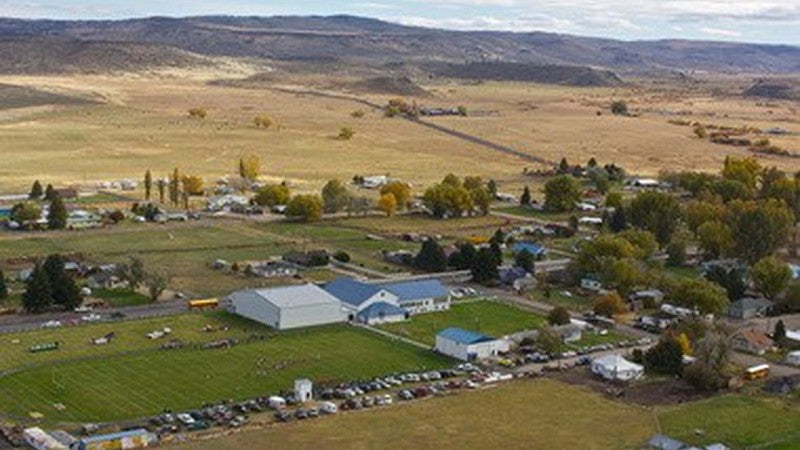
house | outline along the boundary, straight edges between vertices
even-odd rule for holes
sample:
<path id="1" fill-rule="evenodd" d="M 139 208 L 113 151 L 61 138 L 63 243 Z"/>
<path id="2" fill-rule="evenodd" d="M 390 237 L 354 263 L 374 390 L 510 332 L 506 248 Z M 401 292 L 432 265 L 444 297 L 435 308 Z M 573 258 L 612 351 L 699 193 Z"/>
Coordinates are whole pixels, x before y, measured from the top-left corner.
<path id="1" fill-rule="evenodd" d="M 103 272 L 94 273 L 87 278 L 87 286 L 92 289 L 125 289 L 129 287 L 128 281 L 123 279 L 114 273 L 112 272 L 107 272 L 103 271 Z"/>
<path id="2" fill-rule="evenodd" d="M 73 200 L 78 198 L 78 193 L 76 189 L 68 188 L 62 188 L 58 189 L 53 189 L 53 193 L 59 197 L 64 200 Z"/>
<path id="3" fill-rule="evenodd" d="M 84 210 L 73 210 L 68 213 L 67 222 L 67 229 L 80 229 L 95 228 L 102 225 L 100 217 L 92 212 Z"/>
<path id="4" fill-rule="evenodd" d="M 387 323 L 391 323 L 400 322 L 408 319 L 410 315 L 406 310 L 394 304 L 385 302 L 372 303 L 372 304 L 361 310 L 356 315 L 356 319 L 360 322 L 372 325 Z"/>
<path id="5" fill-rule="evenodd" d="M 786 358 L 785 363 L 790 365 L 799 366 L 800 366 L 800 350 L 795 350 L 797 351 L 793 351 L 789 352 Z"/>
<path id="6" fill-rule="evenodd" d="M 731 338 L 731 344 L 735 349 L 746 352 L 758 355 L 761 355 L 774 346 L 772 339 L 764 332 L 753 328 L 744 328 L 736 331 Z"/>
<path id="7" fill-rule="evenodd" d="M 648 189 L 657 188 L 661 186 L 660 182 L 657 180 L 649 178 L 636 178 L 631 181 L 630 185 L 636 188 L 641 188 Z"/>
<path id="8" fill-rule="evenodd" d="M 323 289 L 313 284 L 308 283 L 303 285 L 295 285 L 272 288 L 252 289 L 243 290 L 232 293 L 226 299 L 229 303 L 231 312 L 280 330 L 343 322 L 347 321 L 347 311 L 343 306 L 341 301 Z"/>
<path id="9" fill-rule="evenodd" d="M 773 305 L 772 301 L 762 298 L 757 298 L 745 297 L 734 302 L 733 301 L 729 307 L 728 314 L 731 318 L 744 320 L 768 315 L 772 311 Z"/>
<path id="10" fill-rule="evenodd" d="M 629 296 L 629 300 L 633 311 L 638 311 L 645 308 L 652 308 L 662 303 L 666 295 L 661 291 L 657 289 L 650 289 L 648 290 L 642 290 L 633 292 Z"/>
<path id="11" fill-rule="evenodd" d="M 499 279 L 503 284 L 515 287 L 524 284 L 524 280 L 529 279 L 533 280 L 533 277 L 524 269 L 520 267 L 501 267 L 498 269 Z"/>
<path id="12" fill-rule="evenodd" d="M 458 328 L 448 328 L 437 333 L 436 338 L 435 350 L 440 353 L 444 354 L 463 361 L 476 361 L 507 352 L 510 347 L 509 341 L 504 339 L 497 339 L 478 333 Z"/>
<path id="13" fill-rule="evenodd" d="M 245 206 L 249 205 L 249 198 L 241 195 L 225 194 L 223 195 L 211 197 L 206 201 L 206 209 L 209 211 L 229 211 L 236 206 Z"/>
<path id="14" fill-rule="evenodd" d="M 383 258 L 388 262 L 399 265 L 411 265 L 413 261 L 414 257 L 414 253 L 408 250 L 399 250 L 395 251 L 383 251 Z"/>
<path id="15" fill-rule="evenodd" d="M 548 250 L 543 246 L 535 243 L 529 242 L 517 242 L 512 245 L 512 251 L 514 254 L 518 254 L 524 251 L 526 251 L 533 255 L 536 259 L 541 259 L 547 256 Z"/>
<path id="16" fill-rule="evenodd" d="M 397 296 L 399 305 L 411 314 L 415 314 L 447 310 L 450 308 L 450 296 L 448 291 L 439 280 L 433 279 L 427 279 L 424 280 L 385 283 L 377 284 Z"/>
<path id="17" fill-rule="evenodd" d="M 602 290 L 603 286 L 601 282 L 594 276 L 586 276 L 581 279 L 580 283 L 580 287 L 585 290 L 593 292 L 598 292 Z"/>
<path id="18" fill-rule="evenodd" d="M 591 372 L 611 381 L 628 381 L 640 378 L 644 373 L 644 367 L 638 364 L 632 363 L 621 356 L 616 354 L 613 354 L 595 359 L 591 362 Z"/>
<path id="19" fill-rule="evenodd" d="M 377 176 L 372 176 L 364 177 L 361 186 L 367 189 L 375 189 L 379 188 L 384 185 L 389 183 L 389 178 L 384 175 L 379 175 Z"/>
<path id="20" fill-rule="evenodd" d="M 581 217 L 577 222 L 581 225 L 594 226 L 598 226 L 596 227 L 602 226 L 604 222 L 602 218 L 598 217 Z"/>
<path id="21" fill-rule="evenodd" d="M 342 277 L 324 285 L 323 289 L 340 300 L 349 311 L 351 320 L 356 319 L 366 323 L 376 323 L 372 321 L 399 321 L 401 315 L 395 307 L 403 310 L 403 320 L 408 315 L 449 309 L 450 303 L 449 293 L 438 280 L 427 280 L 373 284 Z M 381 307 L 365 312 L 371 306 L 378 303 L 385 303 Z"/>
<path id="22" fill-rule="evenodd" d="M 562 342 L 567 343 L 572 343 L 578 341 L 582 339 L 582 335 L 583 327 L 578 324 L 571 323 L 563 325 L 555 326 L 554 325 L 553 330 L 562 337 Z"/>
<path id="23" fill-rule="evenodd" d="M 290 277 L 297 275 L 298 271 L 294 265 L 281 261 L 260 261 L 247 264 L 245 268 L 245 274 L 249 276 L 265 278 Z"/>

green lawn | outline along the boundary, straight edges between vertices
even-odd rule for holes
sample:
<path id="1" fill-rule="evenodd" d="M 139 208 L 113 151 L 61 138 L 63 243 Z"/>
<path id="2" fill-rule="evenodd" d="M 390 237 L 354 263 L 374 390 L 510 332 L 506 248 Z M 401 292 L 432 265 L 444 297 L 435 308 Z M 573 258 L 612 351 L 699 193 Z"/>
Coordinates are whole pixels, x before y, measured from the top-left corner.
<path id="1" fill-rule="evenodd" d="M 494 209 L 498 212 L 520 216 L 533 218 L 543 220 L 541 221 L 556 222 L 566 222 L 572 214 L 570 213 L 548 213 L 540 211 L 536 211 L 530 208 L 519 205 L 513 206 L 506 206 Z M 581 214 L 577 212 L 574 214 Z"/>
<path id="2" fill-rule="evenodd" d="M 512 333 L 539 327 L 546 322 L 545 318 L 537 314 L 502 303 L 491 301 L 476 301 L 472 302 L 454 303 L 448 311 L 422 314 L 412 316 L 410 320 L 399 323 L 380 325 L 382 329 L 413 340 L 431 345 L 435 345 L 435 335 L 440 331 L 449 327 L 457 327 L 479 332 L 490 336 L 499 337 Z"/>
<path id="3" fill-rule="evenodd" d="M 231 349 L 203 350 L 196 346 L 171 351 L 155 350 L 152 342 L 146 350 L 95 358 L 86 358 L 38 365 L 0 377 L 0 404 L 5 412 L 22 417 L 34 411 L 44 414 L 47 422 L 78 422 L 124 420 L 157 413 L 166 408 L 177 410 L 199 407 L 203 402 L 227 399 L 245 399 L 290 389 L 295 378 L 308 377 L 318 383 L 367 378 L 398 371 L 419 370 L 445 367 L 451 364 L 450 360 L 410 345 L 387 339 L 368 331 L 341 325 L 277 333 L 267 333 L 266 339 L 240 343 Z M 106 347 L 137 348 L 129 343 L 113 342 Z M 206 340 L 230 336 L 229 331 L 207 335 Z M 251 325 L 232 332 L 240 336 L 254 329 Z M 67 407 L 60 411 L 55 404 L 62 404 Z"/>
<path id="4" fill-rule="evenodd" d="M 593 299 L 583 296 L 578 294 L 577 290 L 569 289 L 571 296 L 564 294 L 565 289 L 553 286 L 550 292 L 550 296 L 547 298 L 539 288 L 527 294 L 531 299 L 543 302 L 555 306 L 561 306 L 567 309 L 580 312 L 593 309 Z"/>
<path id="5" fill-rule="evenodd" d="M 754 397 L 739 395 L 726 395 L 701 401 L 661 408 L 658 414 L 663 433 L 675 438 L 694 445 L 706 445 L 716 442 L 722 442 L 734 448 L 746 448 L 768 444 L 776 446 L 771 448 L 800 448 L 800 407 L 790 405 L 777 398 Z M 694 433 L 699 429 L 703 434 Z"/>
<path id="6" fill-rule="evenodd" d="M 567 346 L 573 349 L 577 349 L 583 347 L 613 343 L 617 343 L 622 341 L 631 339 L 631 337 L 622 333 L 611 330 L 608 330 L 608 334 L 602 335 L 596 332 L 583 332 L 580 340 L 578 341 L 567 344 Z"/>
<path id="7" fill-rule="evenodd" d="M 92 291 L 92 296 L 103 300 L 111 306 L 117 307 L 141 305 L 151 303 L 150 297 L 131 290 L 125 289 L 96 289 Z"/>

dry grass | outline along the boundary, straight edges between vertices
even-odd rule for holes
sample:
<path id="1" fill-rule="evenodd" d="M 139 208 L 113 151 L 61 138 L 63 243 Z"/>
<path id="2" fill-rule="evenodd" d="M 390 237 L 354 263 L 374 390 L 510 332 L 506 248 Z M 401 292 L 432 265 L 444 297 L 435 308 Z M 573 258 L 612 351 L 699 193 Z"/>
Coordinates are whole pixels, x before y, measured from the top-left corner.
<path id="1" fill-rule="evenodd" d="M 502 190 L 515 190 L 528 181 L 520 175 L 523 168 L 534 165 L 398 119 L 386 119 L 378 112 L 368 110 L 366 116 L 357 120 L 349 115 L 353 110 L 366 108 L 350 101 L 279 92 L 263 88 L 249 89 L 206 84 L 207 79 L 221 74 L 163 73 L 156 75 L 45 77 L 2 76 L 0 82 L 35 87 L 58 93 L 83 95 L 106 100 L 105 105 L 43 108 L 23 112 L 7 110 L 0 119 L 0 144 L 4 152 L 4 163 L 0 173 L 0 191 L 24 189 L 36 178 L 54 182 L 91 184 L 98 179 L 140 178 L 148 167 L 157 174 L 166 174 L 174 167 L 212 179 L 235 171 L 238 158 L 245 152 L 256 152 L 264 160 L 266 177 L 272 180 L 288 179 L 300 189 L 317 189 L 329 178 L 349 179 L 356 174 L 390 174 L 412 182 L 417 188 L 440 179 L 445 173 L 477 174 L 503 181 Z M 434 106 L 466 105 L 473 113 L 492 111 L 496 114 L 459 118 L 439 118 L 434 121 L 556 161 L 565 156 L 572 161 L 583 162 L 594 155 L 602 162 L 614 161 L 635 172 L 654 173 L 663 168 L 717 170 L 726 155 L 747 155 L 746 150 L 710 144 L 694 137 L 690 128 L 670 125 L 664 111 L 691 111 L 687 119 L 763 127 L 781 126 L 798 132 L 797 104 L 785 103 L 764 107 L 751 100 L 714 98 L 700 93 L 662 95 L 648 90 L 556 87 L 517 83 L 485 83 L 423 86 L 435 95 L 419 102 Z M 612 98 L 627 98 L 633 109 L 644 113 L 640 118 L 615 117 L 606 111 L 598 118 L 595 111 L 604 110 Z M 269 114 L 279 126 L 266 130 L 255 128 L 251 119 L 258 114 Z M 800 166 L 797 160 L 759 155 L 766 163 L 797 170 Z M 185 111 L 201 105 L 210 112 L 206 120 L 189 119 Z M 357 135 L 347 142 L 333 138 L 342 126 L 352 127 Z M 798 137 L 773 139 L 780 146 L 799 151 Z M 304 79 L 296 76 L 282 85 L 303 88 Z M 373 95 L 368 98 L 382 104 L 389 97 Z M 240 77 L 248 72 L 242 67 L 232 71 Z M 311 76 L 308 83 L 318 85 Z"/>
<path id="2" fill-rule="evenodd" d="M 491 389 L 400 405 L 385 409 L 363 411 L 318 419 L 311 422 L 278 425 L 272 428 L 232 435 L 225 438 L 179 445 L 174 448 L 197 449 L 227 449 L 254 448 L 267 442 L 278 443 L 283 448 L 370 449 L 387 448 L 400 449 L 445 448 L 479 449 L 488 448 L 517 449 L 543 448 L 554 449 L 578 448 L 587 449 L 636 448 L 655 432 L 653 418 L 641 408 L 614 402 L 580 388 L 545 379 L 524 381 Z"/>

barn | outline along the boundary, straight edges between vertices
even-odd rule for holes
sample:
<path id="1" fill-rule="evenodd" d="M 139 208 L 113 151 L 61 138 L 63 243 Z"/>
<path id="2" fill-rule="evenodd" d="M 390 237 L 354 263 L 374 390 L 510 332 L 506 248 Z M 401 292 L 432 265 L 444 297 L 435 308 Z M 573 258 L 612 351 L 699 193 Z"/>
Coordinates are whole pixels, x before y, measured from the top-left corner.
<path id="1" fill-rule="evenodd" d="M 233 293 L 227 297 L 231 312 L 281 330 L 343 322 L 347 321 L 347 312 L 338 299 L 316 285 L 309 283 L 302 285 L 296 285 L 271 288 L 241 290 Z"/>
<path id="2" fill-rule="evenodd" d="M 458 328 L 448 328 L 439 332 L 436 336 L 436 342 L 435 349 L 440 353 L 465 361 L 474 361 L 486 358 L 507 352 L 510 347 L 509 341 L 505 339 L 497 339 L 478 333 Z"/>

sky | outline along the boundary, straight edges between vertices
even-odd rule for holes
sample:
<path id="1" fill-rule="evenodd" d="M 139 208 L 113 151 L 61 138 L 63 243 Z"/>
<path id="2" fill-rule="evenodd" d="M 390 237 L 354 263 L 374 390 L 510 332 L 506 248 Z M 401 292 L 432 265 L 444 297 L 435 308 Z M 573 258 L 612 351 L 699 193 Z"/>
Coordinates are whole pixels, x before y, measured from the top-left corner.
<path id="1" fill-rule="evenodd" d="M 378 18 L 404 24 L 464 30 L 544 31 L 630 40 L 672 38 L 734 41 L 800 45 L 800 0 L 767 1 L 745 0 L 439 0 L 153 0 L 0 0 L 0 16 L 24 18 L 84 19 L 115 19 L 152 16 L 189 16 L 214 14 L 237 15 L 319 15 L 348 14 Z"/>

